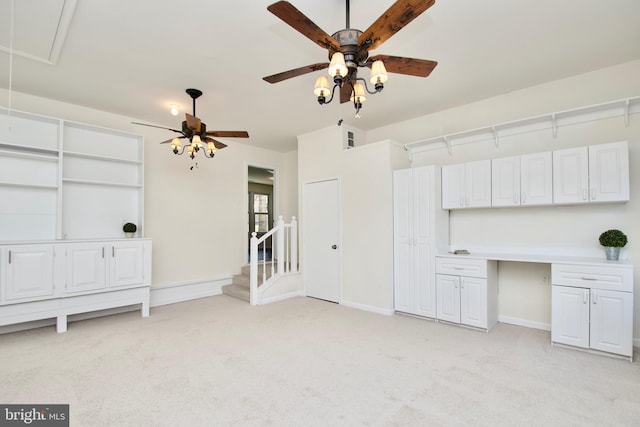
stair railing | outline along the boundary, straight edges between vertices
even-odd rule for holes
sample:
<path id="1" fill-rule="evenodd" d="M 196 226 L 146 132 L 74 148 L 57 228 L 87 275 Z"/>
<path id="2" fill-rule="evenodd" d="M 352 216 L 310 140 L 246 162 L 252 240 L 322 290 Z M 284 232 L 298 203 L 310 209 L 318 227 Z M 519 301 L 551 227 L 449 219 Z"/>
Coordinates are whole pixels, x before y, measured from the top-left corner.
<path id="1" fill-rule="evenodd" d="M 256 232 L 252 232 L 250 242 L 250 305 L 258 305 L 258 287 L 264 283 L 269 279 L 284 274 L 296 273 L 298 269 L 298 251 L 297 222 L 295 216 L 293 216 L 290 223 L 286 224 L 281 215 L 273 228 L 258 239 Z M 272 237 L 272 258 L 271 262 L 267 261 L 267 239 Z M 270 276 L 266 273 L 270 272 Z"/>

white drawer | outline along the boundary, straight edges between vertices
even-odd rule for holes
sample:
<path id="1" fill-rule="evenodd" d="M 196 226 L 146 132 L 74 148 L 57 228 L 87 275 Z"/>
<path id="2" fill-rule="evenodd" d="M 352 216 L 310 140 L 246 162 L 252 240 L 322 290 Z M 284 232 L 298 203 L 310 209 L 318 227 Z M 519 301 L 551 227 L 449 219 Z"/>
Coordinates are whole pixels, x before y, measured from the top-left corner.
<path id="1" fill-rule="evenodd" d="M 487 260 L 483 259 L 456 258 L 450 257 L 436 257 L 436 273 L 439 274 L 456 275 L 481 278 L 487 278 Z"/>
<path id="2" fill-rule="evenodd" d="M 586 288 L 593 288 L 620 291 L 633 292 L 633 269 L 627 266 L 593 266 L 574 264 L 554 264 L 552 266 L 552 284 Z"/>

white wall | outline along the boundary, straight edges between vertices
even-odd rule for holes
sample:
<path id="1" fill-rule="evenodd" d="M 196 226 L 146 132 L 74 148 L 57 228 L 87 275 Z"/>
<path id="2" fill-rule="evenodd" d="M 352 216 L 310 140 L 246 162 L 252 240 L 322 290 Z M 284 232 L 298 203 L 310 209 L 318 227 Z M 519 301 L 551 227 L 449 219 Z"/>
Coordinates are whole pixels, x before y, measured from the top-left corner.
<path id="1" fill-rule="evenodd" d="M 218 151 L 214 160 L 196 156 L 198 167 L 191 170 L 195 163 L 187 155 L 175 156 L 167 145 L 157 144 L 173 136 L 169 131 L 133 125 L 129 122 L 141 120 L 29 95 L 12 92 L 12 109 L 95 125 L 143 135 L 145 140 L 145 237 L 153 238 L 152 287 L 216 281 L 237 273 L 246 261 L 247 212 L 246 207 L 246 164 L 265 164 L 278 169 L 280 176 L 277 212 L 288 218 L 297 214 L 297 182 L 296 153 L 282 153 L 251 147 L 251 139 L 246 143 L 233 141 L 223 150 Z M 0 89 L 0 99 L 8 99 L 7 92 Z"/>
<path id="2" fill-rule="evenodd" d="M 445 147 L 413 154 L 413 165 L 451 164 L 474 160 L 487 159 L 623 140 L 628 140 L 630 148 L 631 201 L 623 204 L 456 210 L 450 212 L 450 226 L 451 244 L 457 247 L 488 246 L 511 246 L 564 248 L 573 247 L 601 253 L 597 239 L 600 233 L 609 228 L 619 228 L 627 234 L 629 242 L 622 255 L 633 260 L 640 260 L 640 170 L 640 115 L 631 115 L 628 128 L 621 117 L 559 128 L 556 139 L 549 130 L 501 138 L 497 148 L 492 140 L 453 147 L 451 156 Z M 440 135 L 468 130 L 532 116 L 640 95 L 640 60 L 510 93 L 482 101 L 369 131 L 367 135 L 369 141 L 391 138 L 407 143 Z M 499 279 L 500 285 L 499 312 L 501 316 L 524 320 L 532 324 L 550 324 L 550 290 L 548 266 L 513 263 L 500 263 Z M 636 266 L 634 277 L 635 289 L 635 338 L 640 340 L 640 267 Z"/>
<path id="3" fill-rule="evenodd" d="M 351 149 L 343 149 L 343 133 L 337 125 L 298 137 L 298 166 L 300 187 L 311 181 L 329 178 L 339 178 L 341 187 L 341 269 L 342 299 L 340 303 L 374 311 L 391 313 L 393 309 L 392 262 L 392 183 L 391 178 L 392 166 L 406 161 L 404 150 L 388 140 Z M 301 231 L 304 223 L 303 201 L 300 199 Z"/>

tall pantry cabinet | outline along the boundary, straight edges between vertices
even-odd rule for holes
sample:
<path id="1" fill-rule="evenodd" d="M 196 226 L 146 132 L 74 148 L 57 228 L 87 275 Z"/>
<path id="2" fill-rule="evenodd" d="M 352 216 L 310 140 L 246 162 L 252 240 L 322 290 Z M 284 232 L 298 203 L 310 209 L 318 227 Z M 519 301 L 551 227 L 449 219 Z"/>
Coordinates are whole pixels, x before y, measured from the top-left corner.
<path id="1" fill-rule="evenodd" d="M 441 199 L 441 172 L 438 166 L 426 166 L 408 169 L 396 170 L 393 175 L 394 223 L 394 307 L 396 311 L 433 318 L 436 316 L 435 257 L 438 251 L 447 252 L 449 233 L 448 211 L 440 209 Z"/>

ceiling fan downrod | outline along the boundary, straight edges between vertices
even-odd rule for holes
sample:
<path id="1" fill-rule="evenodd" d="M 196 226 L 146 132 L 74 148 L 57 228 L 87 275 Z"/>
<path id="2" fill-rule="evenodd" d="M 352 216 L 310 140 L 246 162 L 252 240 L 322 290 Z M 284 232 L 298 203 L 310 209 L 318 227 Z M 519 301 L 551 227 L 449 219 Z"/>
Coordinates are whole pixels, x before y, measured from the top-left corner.
<path id="1" fill-rule="evenodd" d="M 196 111 L 196 99 L 200 97 L 203 93 L 203 92 L 197 89 L 189 88 L 190 89 L 186 89 L 186 93 L 192 98 L 193 106 L 193 116 L 197 118 Z"/>

